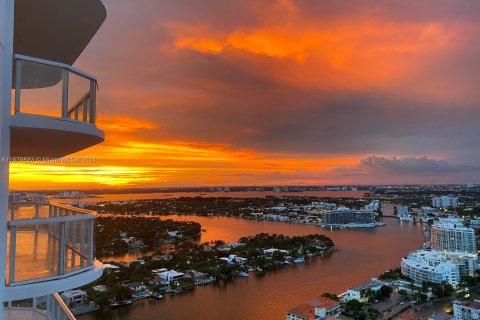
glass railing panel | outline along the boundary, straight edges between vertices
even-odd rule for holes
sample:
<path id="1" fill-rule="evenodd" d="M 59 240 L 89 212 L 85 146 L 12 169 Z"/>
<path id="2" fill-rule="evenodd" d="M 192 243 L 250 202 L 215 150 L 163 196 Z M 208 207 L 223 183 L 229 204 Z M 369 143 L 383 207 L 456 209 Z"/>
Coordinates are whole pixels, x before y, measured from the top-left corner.
<path id="1" fill-rule="evenodd" d="M 48 218 L 49 214 L 49 205 L 41 203 L 13 203 L 9 202 L 9 209 L 8 220 L 22 219 L 41 218 Z"/>
<path id="2" fill-rule="evenodd" d="M 57 222 L 52 224 L 45 224 L 21 226 L 11 227 L 8 233 L 7 244 L 7 279 L 8 283 L 20 282 L 34 279 L 50 277 L 58 275 L 60 253 L 58 236 L 49 233 L 49 229 L 58 229 L 59 225 Z"/>
<path id="3" fill-rule="evenodd" d="M 14 301 L 11 302 L 11 307 L 18 308 L 33 308 L 33 298 L 29 298 L 29 299 L 18 300 Z"/>
<path id="4" fill-rule="evenodd" d="M 90 122 L 91 110 L 91 81 L 84 77 L 71 73 L 69 77 L 68 98 L 68 118 L 86 122 Z"/>
<path id="5" fill-rule="evenodd" d="M 62 87 L 63 69 L 48 65 L 27 61 L 17 60 L 16 67 L 20 72 L 15 73 L 20 75 L 20 81 L 15 82 L 16 90 L 16 94 L 19 96 L 21 109 L 20 110 L 22 113 L 37 114 L 59 117 L 62 115 Z"/>
<path id="6" fill-rule="evenodd" d="M 53 278 L 84 269 L 93 265 L 94 257 L 94 241 L 95 217 L 91 211 L 60 205 L 50 205 L 43 210 L 39 217 L 25 214 L 28 218 L 24 219 L 15 219 L 8 222 L 9 227 L 7 243 L 7 282 L 10 286 L 20 282 L 33 282 L 48 278 Z M 40 207 L 34 206 L 34 212 L 41 212 Z"/>
<path id="7" fill-rule="evenodd" d="M 14 86 L 13 113 L 27 113 L 59 117 L 67 118 L 94 124 L 96 113 L 96 89 L 97 83 L 94 77 L 71 66 L 52 61 L 19 55 L 15 55 L 15 67 L 13 79 Z"/>
<path id="8" fill-rule="evenodd" d="M 65 227 L 66 231 L 65 256 L 65 272 L 72 272 L 90 265 L 93 260 L 93 253 L 92 232 L 94 224 L 92 220 L 84 220 L 82 221 L 67 222 Z"/>

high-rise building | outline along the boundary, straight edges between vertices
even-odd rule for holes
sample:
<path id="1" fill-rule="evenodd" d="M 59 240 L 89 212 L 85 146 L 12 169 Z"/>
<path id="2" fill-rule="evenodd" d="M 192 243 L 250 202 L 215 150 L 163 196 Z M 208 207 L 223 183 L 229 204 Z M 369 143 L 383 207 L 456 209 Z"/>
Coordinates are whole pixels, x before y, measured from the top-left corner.
<path id="1" fill-rule="evenodd" d="M 459 203 L 458 202 L 458 198 L 454 197 L 444 196 L 440 196 L 442 197 L 434 197 L 432 200 L 432 206 L 436 208 L 437 208 L 458 207 Z"/>
<path id="2" fill-rule="evenodd" d="M 401 261 L 401 270 L 402 274 L 412 279 L 415 283 L 420 285 L 425 282 L 429 282 L 439 284 L 446 282 L 456 287 L 460 282 L 461 276 L 465 274 L 466 270 L 459 268 L 459 265 L 466 262 L 471 264 L 471 269 L 475 269 L 477 257 L 476 255 L 452 255 L 448 252 L 419 250 L 411 253 Z"/>
<path id="3" fill-rule="evenodd" d="M 373 212 L 353 210 L 338 210 L 324 213 L 324 227 L 331 227 L 354 226 L 366 226 L 371 227 L 375 226 L 375 216 Z"/>
<path id="4" fill-rule="evenodd" d="M 76 319 L 57 293 L 84 285 L 97 279 L 102 275 L 102 264 L 94 257 L 94 239 L 95 215 L 90 211 L 63 205 L 49 204 L 48 216 L 40 218 L 35 216 L 24 218 L 8 210 L 9 166 L 10 161 L 47 161 L 66 156 L 104 141 L 104 133 L 96 125 L 96 101 L 97 79 L 92 75 L 72 66 L 106 19 L 106 8 L 101 0 L 0 0 L 0 212 L 0 278 L 4 279 L 0 286 L 0 319 Z"/>
<path id="5" fill-rule="evenodd" d="M 437 250 L 457 251 L 475 253 L 477 252 L 475 232 L 472 228 L 465 227 L 460 219 L 454 218 L 450 218 L 446 219 L 442 219 L 431 227 L 431 245 L 432 249 Z"/>

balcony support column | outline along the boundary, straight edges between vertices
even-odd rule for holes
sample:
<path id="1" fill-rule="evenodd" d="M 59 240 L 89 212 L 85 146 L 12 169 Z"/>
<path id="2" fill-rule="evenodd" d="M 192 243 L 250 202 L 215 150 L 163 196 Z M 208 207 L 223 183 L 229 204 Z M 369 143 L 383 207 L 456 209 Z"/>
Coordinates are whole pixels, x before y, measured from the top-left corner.
<path id="1" fill-rule="evenodd" d="M 96 112 L 96 93 L 97 83 L 95 80 L 91 80 L 90 83 L 90 101 L 89 99 L 90 104 L 90 108 L 89 112 L 90 116 L 89 122 L 93 124 L 95 124 Z"/>
<path id="2" fill-rule="evenodd" d="M 13 66 L 13 58 L 14 0 L 1 0 L 0 3 L 0 104 L 0 320 L 3 320 L 5 278 L 6 274 L 7 233 L 9 180 L 9 170 L 10 142 L 10 124 L 12 80 Z"/>
<path id="3" fill-rule="evenodd" d="M 14 225 L 10 230 L 10 249 L 9 270 L 9 283 L 11 283 L 15 282 L 15 272 L 16 242 L 16 228 Z"/>
<path id="4" fill-rule="evenodd" d="M 60 236 L 59 247 L 60 245 L 59 251 L 59 255 L 58 264 L 59 262 L 58 270 L 58 274 L 61 275 L 65 274 L 65 262 L 66 264 L 65 257 L 66 236 L 66 223 L 61 221 L 60 226 Z"/>
<path id="5" fill-rule="evenodd" d="M 62 117 L 64 118 L 68 118 L 68 98 L 69 80 L 69 71 L 67 70 L 63 70 L 62 85 Z"/>

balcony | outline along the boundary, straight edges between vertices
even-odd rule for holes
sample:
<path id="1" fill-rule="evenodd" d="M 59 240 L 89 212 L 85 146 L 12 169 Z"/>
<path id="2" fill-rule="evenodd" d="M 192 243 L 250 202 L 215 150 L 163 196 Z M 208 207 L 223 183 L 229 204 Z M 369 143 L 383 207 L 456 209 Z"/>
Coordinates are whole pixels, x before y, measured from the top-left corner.
<path id="1" fill-rule="evenodd" d="M 14 86 L 15 95 L 12 115 L 10 120 L 11 130 L 11 157 L 45 157 L 52 158 L 61 157 L 84 149 L 104 141 L 104 133 L 96 127 L 96 100 L 97 82 L 95 77 L 66 64 L 20 55 L 15 55 Z"/>
<path id="2" fill-rule="evenodd" d="M 87 46 L 105 20 L 107 13 L 104 3 L 99 0 L 15 0 L 14 33 L 14 53 L 21 54 L 56 61 L 70 65 L 74 63 Z"/>
<path id="3" fill-rule="evenodd" d="M 12 204 L 11 211 L 11 218 L 8 224 L 6 285 L 4 301 L 18 300 L 36 296 L 46 295 L 84 285 L 99 278 L 102 273 L 102 264 L 94 259 L 94 247 L 95 215 L 90 211 L 63 205 L 53 205 L 43 206 L 32 205 L 30 219 L 18 219 L 15 211 L 22 212 L 25 216 L 25 210 L 19 210 L 29 205 Z"/>
<path id="4" fill-rule="evenodd" d="M 4 304 L 4 320 L 21 320 L 25 319 L 44 320 L 75 320 L 75 318 L 70 311 L 64 302 L 56 292 L 55 294 L 17 301 L 10 301 Z"/>

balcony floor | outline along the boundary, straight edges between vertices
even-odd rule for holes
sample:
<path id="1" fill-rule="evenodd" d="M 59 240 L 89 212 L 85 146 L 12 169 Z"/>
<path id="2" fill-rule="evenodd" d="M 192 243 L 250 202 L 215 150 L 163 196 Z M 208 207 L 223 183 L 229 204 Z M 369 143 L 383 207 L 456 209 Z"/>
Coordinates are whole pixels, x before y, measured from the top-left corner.
<path id="1" fill-rule="evenodd" d="M 5 320 L 23 320 L 27 319 L 32 320 L 46 320 L 47 316 L 46 315 L 32 309 L 18 309 L 14 308 L 12 309 L 6 308 L 4 309 L 3 318 Z"/>
<path id="2" fill-rule="evenodd" d="M 11 116 L 11 146 L 10 155 L 13 157 L 42 157 L 53 158 L 62 157 L 82 150 L 104 141 L 104 132 L 99 129 L 94 125 L 86 122 L 79 121 L 63 118 L 32 114 L 17 113 Z"/>

